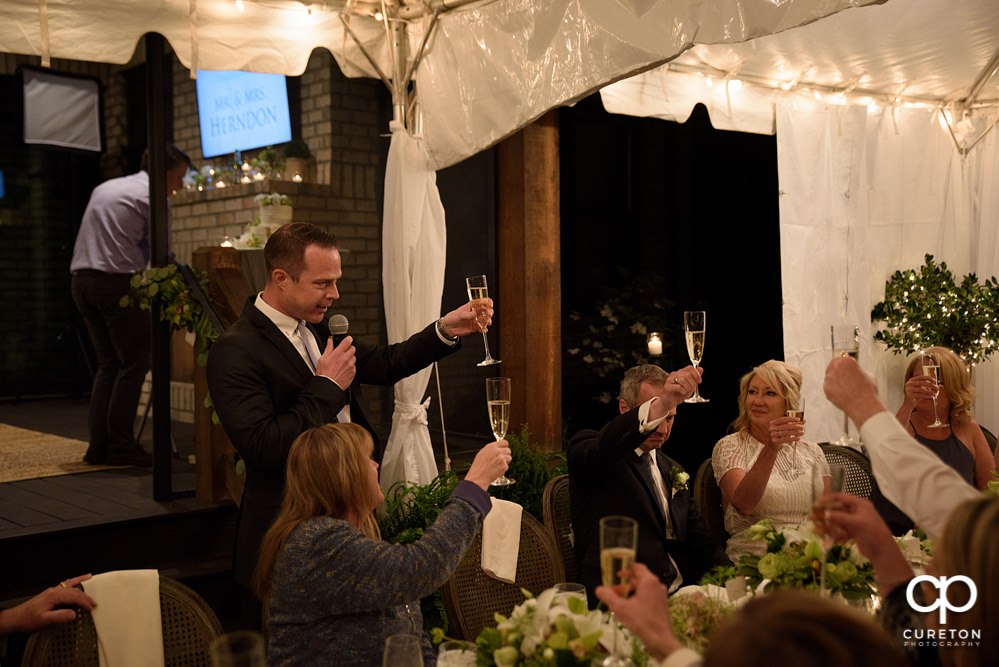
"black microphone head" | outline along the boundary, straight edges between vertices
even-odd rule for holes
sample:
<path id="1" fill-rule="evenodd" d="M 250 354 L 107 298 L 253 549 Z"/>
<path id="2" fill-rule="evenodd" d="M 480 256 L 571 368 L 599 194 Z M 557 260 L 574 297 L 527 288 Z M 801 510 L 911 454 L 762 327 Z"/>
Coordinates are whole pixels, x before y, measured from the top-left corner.
<path id="1" fill-rule="evenodd" d="M 347 334 L 349 329 L 349 320 L 343 315 L 338 313 L 329 318 L 328 324 L 330 333 L 335 336 L 343 336 Z"/>

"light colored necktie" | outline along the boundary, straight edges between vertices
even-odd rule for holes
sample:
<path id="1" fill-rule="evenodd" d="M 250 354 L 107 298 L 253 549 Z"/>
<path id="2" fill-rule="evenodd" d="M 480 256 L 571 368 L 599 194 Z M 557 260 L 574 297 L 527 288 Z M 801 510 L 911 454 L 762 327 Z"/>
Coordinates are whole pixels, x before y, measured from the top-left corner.
<path id="1" fill-rule="evenodd" d="M 305 358 L 310 365 L 311 369 L 316 372 L 318 359 L 315 355 L 310 344 L 309 345 L 311 334 L 307 328 L 305 321 L 304 320 L 299 322 L 297 331 L 305 350 L 306 354 Z"/>

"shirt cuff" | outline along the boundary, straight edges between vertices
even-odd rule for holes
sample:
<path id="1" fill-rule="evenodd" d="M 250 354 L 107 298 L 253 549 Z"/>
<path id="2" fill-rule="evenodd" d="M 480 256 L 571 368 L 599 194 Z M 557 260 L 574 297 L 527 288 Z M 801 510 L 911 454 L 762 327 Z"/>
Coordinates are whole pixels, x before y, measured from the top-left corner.
<path id="1" fill-rule="evenodd" d="M 639 424 L 639 431 L 643 434 L 648 434 L 653 432 L 668 415 L 668 412 L 661 417 L 652 421 L 648 421 L 648 416 L 652 403 L 656 401 L 659 397 L 653 397 L 648 401 L 639 406 L 638 410 Z"/>
<path id="2" fill-rule="evenodd" d="M 435 325 L 435 330 L 440 340 L 447 345 L 452 347 L 456 345 L 460 337 L 450 337 L 445 334 L 441 319 L 438 319 Z"/>
<path id="3" fill-rule="evenodd" d="M 459 498 L 467 502 L 477 509 L 484 518 L 491 510 L 491 498 L 489 494 L 474 483 L 466 480 L 461 480 L 457 485 L 451 495 L 452 498 Z"/>

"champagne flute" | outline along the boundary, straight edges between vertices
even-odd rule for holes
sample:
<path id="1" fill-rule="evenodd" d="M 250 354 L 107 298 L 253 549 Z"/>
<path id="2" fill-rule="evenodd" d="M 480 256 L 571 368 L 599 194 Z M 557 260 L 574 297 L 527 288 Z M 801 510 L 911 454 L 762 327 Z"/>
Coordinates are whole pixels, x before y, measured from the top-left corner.
<path id="1" fill-rule="evenodd" d="M 855 325 L 843 326 L 833 325 L 830 327 L 831 333 L 831 341 L 833 353 L 833 358 L 840 356 L 847 356 L 859 362 L 859 327 Z M 852 438 L 849 432 L 849 419 L 844 411 L 843 420 L 843 434 L 837 443 L 843 446 L 856 448 L 859 443 Z"/>
<path id="2" fill-rule="evenodd" d="M 476 365 L 481 366 L 486 366 L 501 363 L 501 360 L 492 358 L 490 352 L 486 334 L 487 310 L 484 299 L 488 298 L 488 291 L 486 275 L 466 277 L 467 292 L 472 306 L 476 311 L 476 323 L 482 333 L 485 350 L 485 359 Z"/>
<path id="3" fill-rule="evenodd" d="M 509 420 L 511 393 L 510 377 L 495 377 L 486 379 L 487 404 L 492 432 L 497 440 L 503 439 L 507 432 Z M 491 482 L 492 486 L 507 486 L 514 483 L 514 479 L 502 475 Z"/>
<path id="4" fill-rule="evenodd" d="M 792 409 L 789 405 L 785 416 L 794 418 L 803 424 L 805 416 L 805 398 L 803 395 L 799 397 L 797 408 Z M 792 471 L 796 478 L 800 470 L 798 464 L 797 449 L 798 441 L 791 441 L 792 451 Z"/>
<path id="5" fill-rule="evenodd" d="M 934 392 L 932 398 L 934 409 L 934 422 L 928 425 L 929 428 L 940 428 L 949 426 L 949 424 L 941 422 L 938 415 L 938 409 L 937 405 L 939 392 L 940 368 L 938 361 L 930 355 L 924 353 L 921 356 L 920 361 L 923 374 L 933 378 L 934 382 Z"/>
<path id="6" fill-rule="evenodd" d="M 703 353 L 705 338 L 705 311 L 684 311 L 684 327 L 686 344 L 690 360 L 696 369 L 701 361 Z M 710 401 L 700 396 L 697 386 L 695 384 L 695 390 L 693 395 L 684 402 L 689 403 L 701 403 Z"/>
<path id="7" fill-rule="evenodd" d="M 601 573 L 603 585 L 615 588 L 620 595 L 625 595 L 630 581 L 630 573 L 635 561 L 637 546 L 638 523 L 630 517 L 612 515 L 601 518 L 599 522 L 599 530 Z M 617 623 L 614 615 L 610 614 L 612 628 L 611 645 L 611 654 L 602 663 L 604 667 L 623 667 L 631 663 L 619 657 L 617 650 Z"/>
<path id="8" fill-rule="evenodd" d="M 825 514 L 828 510 L 841 508 L 841 503 L 834 501 L 822 501 L 823 496 L 829 493 L 842 491 L 845 471 L 842 465 L 834 464 L 829 464 L 830 475 L 828 491 L 825 486 L 825 477 L 821 466 L 816 461 L 811 467 L 812 515 L 815 532 L 818 537 L 822 555 L 820 571 L 820 595 L 827 596 L 826 585 L 826 565 L 828 553 L 835 541 L 829 533 L 829 527 L 825 520 Z"/>

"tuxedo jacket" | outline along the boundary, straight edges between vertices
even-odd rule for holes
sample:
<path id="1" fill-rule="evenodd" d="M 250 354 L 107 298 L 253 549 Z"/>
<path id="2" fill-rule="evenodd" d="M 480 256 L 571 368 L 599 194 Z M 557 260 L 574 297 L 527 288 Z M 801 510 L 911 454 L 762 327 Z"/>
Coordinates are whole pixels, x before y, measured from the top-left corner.
<path id="1" fill-rule="evenodd" d="M 669 480 L 672 467 L 683 470 L 674 460 L 658 452 L 657 461 L 668 497 L 668 509 L 675 539 L 667 539 L 666 527 L 650 472 L 634 450 L 649 436 L 639 431 L 638 409 L 617 416 L 600 431 L 583 430 L 571 439 L 567 455 L 569 475 L 572 522 L 580 580 L 586 587 L 590 601 L 595 601 L 594 588 L 601 583 L 600 564 L 599 521 L 604 516 L 625 515 L 638 521 L 638 543 L 636 557 L 669 586 L 676 577 L 676 569 L 670 561 L 671 555 L 682 575 L 684 584 L 696 584 L 706 571 L 717 565 L 730 565 L 722 547 L 711 536 L 692 498 L 693 478 L 689 479 L 686 490 L 673 492 Z"/>
<path id="2" fill-rule="evenodd" d="M 401 343 L 376 347 L 354 338 L 353 344 L 356 350 L 356 375 L 347 392 L 327 378 L 317 377 L 290 340 L 255 306 L 251 298 L 239 319 L 214 342 L 208 356 L 207 377 L 211 399 L 226 433 L 245 464 L 246 476 L 237 533 L 233 567 L 236 581 L 245 586 L 250 586 L 262 538 L 277 514 L 283 495 L 287 456 L 292 443 L 304 430 L 335 421 L 350 396 L 351 420 L 366 428 L 375 440 L 375 457 L 380 460 L 381 450 L 378 438 L 371 426 L 363 399 L 361 384 L 391 385 L 455 351 L 461 345 L 448 346 L 437 336 L 434 323 Z M 321 350 L 325 349 L 329 331 L 309 324 Z"/>

